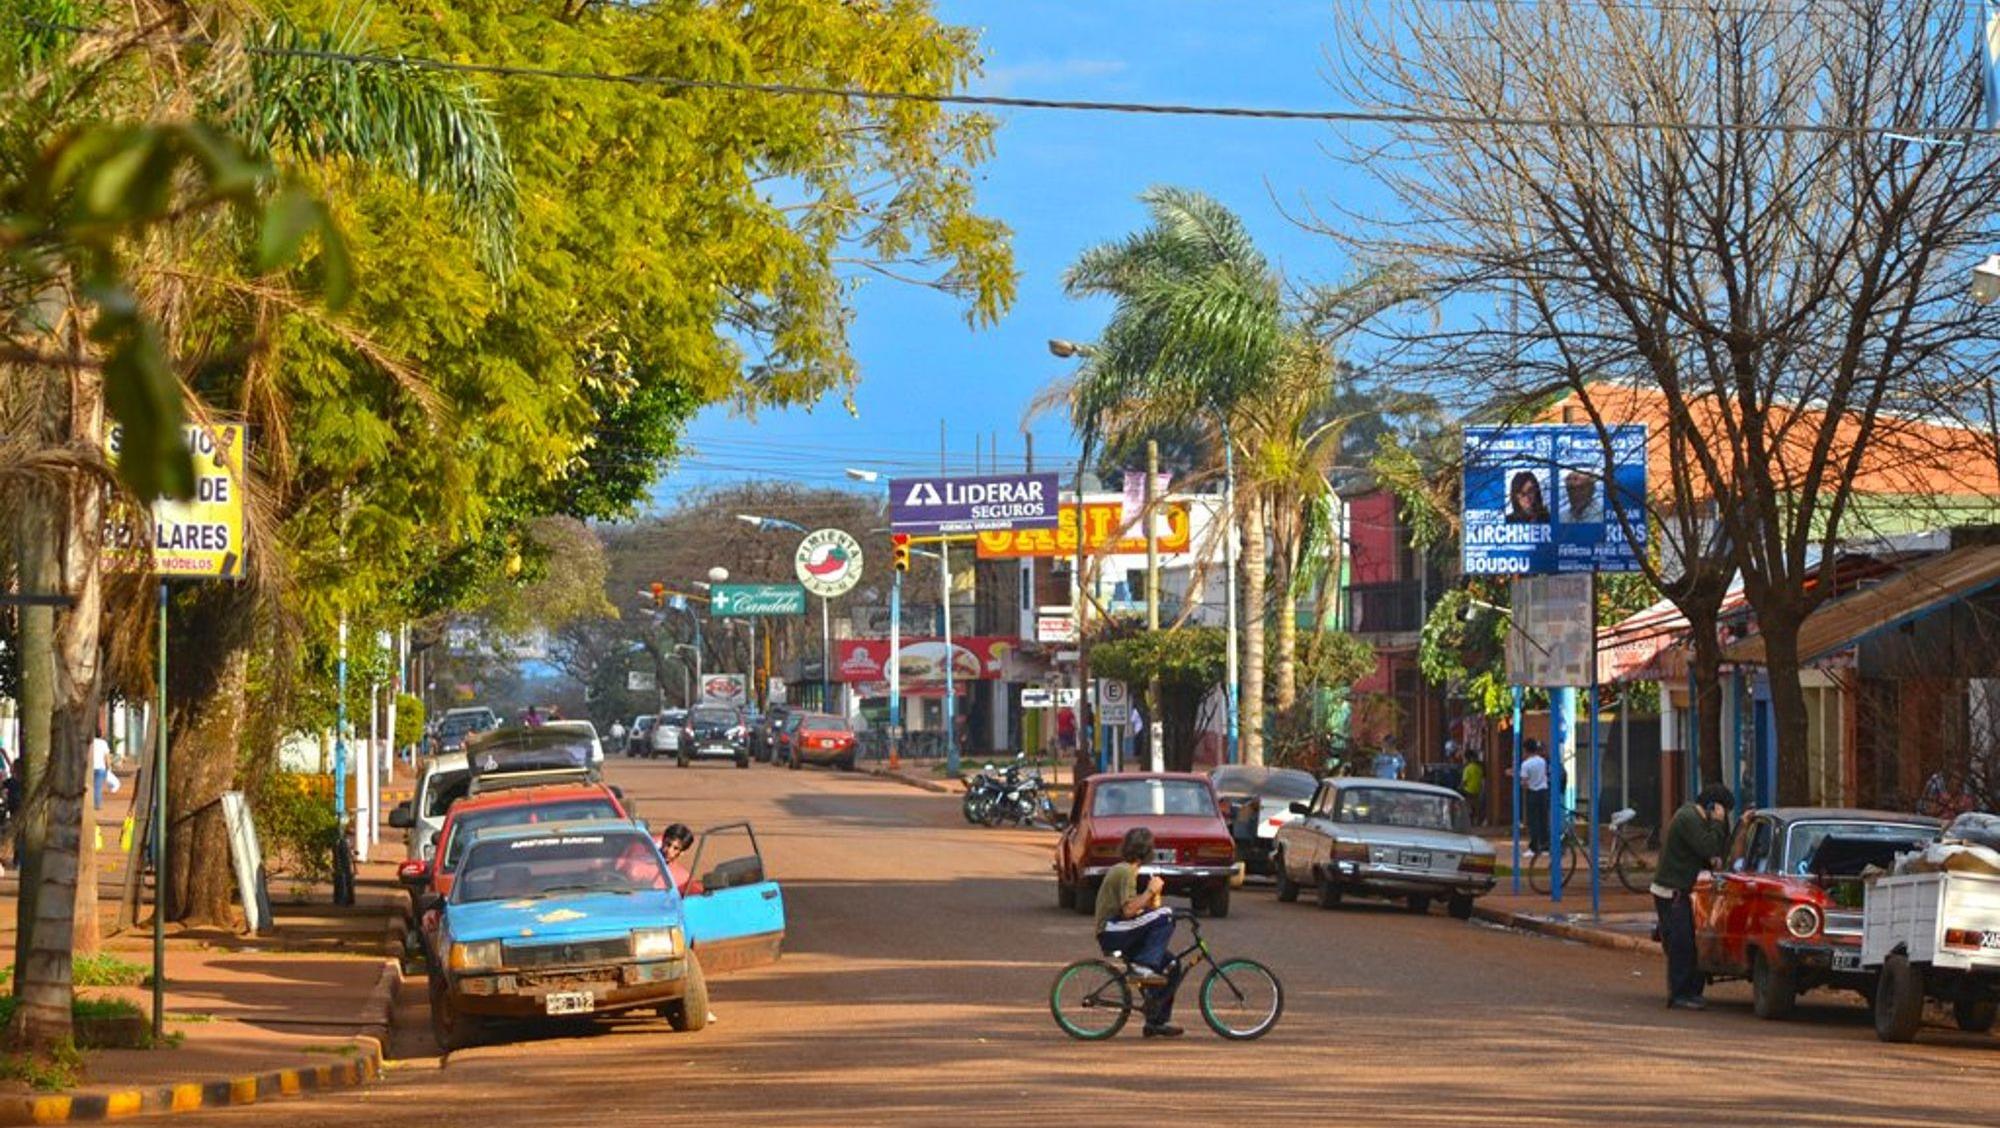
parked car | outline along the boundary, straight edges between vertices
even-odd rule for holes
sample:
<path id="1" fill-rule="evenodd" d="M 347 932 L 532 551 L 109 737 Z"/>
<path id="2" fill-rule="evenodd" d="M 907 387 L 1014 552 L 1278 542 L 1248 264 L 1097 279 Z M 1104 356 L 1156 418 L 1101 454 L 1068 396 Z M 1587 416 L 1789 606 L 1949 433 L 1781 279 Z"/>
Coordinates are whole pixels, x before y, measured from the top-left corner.
<path id="1" fill-rule="evenodd" d="M 1271 875 L 1271 848 L 1279 828 L 1301 817 L 1291 809 L 1292 803 L 1311 799 L 1317 788 L 1317 780 L 1309 773 L 1296 769 L 1243 765 L 1226 765 L 1212 770 L 1208 775 L 1219 799 L 1224 819 L 1229 824 L 1239 857 L 1249 874 Z"/>
<path id="2" fill-rule="evenodd" d="M 1321 781 L 1312 799 L 1291 806 L 1301 818 L 1277 830 L 1272 862 L 1279 901 L 1295 901 L 1303 887 L 1315 887 L 1321 907 L 1334 908 L 1347 894 L 1403 900 L 1413 912 L 1427 912 L 1433 899 L 1445 898 L 1451 917 L 1469 919 L 1475 899 L 1494 887 L 1494 852 L 1487 840 L 1472 834 L 1465 798 L 1452 790 L 1418 782 L 1366 777 L 1339 777 Z"/>
<path id="3" fill-rule="evenodd" d="M 1122 840 L 1128 830 L 1144 825 L 1154 834 L 1155 856 L 1142 872 L 1164 877 L 1169 894 L 1189 896 L 1195 909 L 1216 917 L 1228 916 L 1232 884 L 1237 874 L 1234 842 L 1208 777 L 1189 773 L 1122 773 L 1091 776 L 1074 795 L 1070 822 L 1058 841 L 1054 862 L 1058 905 L 1088 914 L 1094 912 L 1097 888 L 1110 868 L 1118 863 Z"/>
<path id="4" fill-rule="evenodd" d="M 452 708 L 439 720 L 438 733 L 441 752 L 455 752 L 461 750 L 467 738 L 472 735 L 498 727 L 499 719 L 492 709 L 484 706 Z"/>
<path id="5" fill-rule="evenodd" d="M 410 799 L 403 801 L 390 811 L 390 827 L 406 831 L 406 858 L 428 860 L 432 855 L 434 841 L 452 804 L 466 795 L 470 785 L 470 772 L 466 755 L 462 751 L 434 757 L 424 765 Z"/>
<path id="6" fill-rule="evenodd" d="M 420 941 L 425 957 L 432 957 L 438 912 L 453 883 L 458 865 L 471 838 L 480 831 L 499 827 L 607 819 L 630 819 L 621 794 L 603 783 L 554 783 L 499 790 L 463 799 L 451 807 L 440 830 L 434 855 L 429 859 L 410 858 L 400 865 L 397 878 L 410 892 L 416 929 L 406 935 Z"/>
<path id="7" fill-rule="evenodd" d="M 781 762 L 792 763 L 792 751 L 798 729 L 808 714 L 802 709 L 793 708 L 789 710 L 772 730 L 772 760 L 773 764 Z"/>
<path id="8" fill-rule="evenodd" d="M 624 755 L 630 759 L 648 755 L 651 750 L 651 734 L 658 719 L 656 714 L 640 714 L 634 718 L 627 731 Z"/>
<path id="9" fill-rule="evenodd" d="M 740 768 L 749 768 L 748 733 L 741 710 L 728 706 L 702 705 L 689 710 L 680 730 L 679 745 L 676 754 L 679 765 L 685 768 L 698 758 L 720 758 L 732 760 Z"/>
<path id="10" fill-rule="evenodd" d="M 477 1041 L 491 1019 L 602 1015 L 642 1007 L 657 1007 L 676 1030 L 699 1031 L 708 1020 L 706 970 L 755 965 L 777 957 L 785 931 L 782 892 L 766 875 L 751 834 L 751 854 L 719 863 L 704 873 L 702 892 L 685 894 L 673 887 L 657 845 L 643 828 L 622 820 L 587 821 L 487 829 L 472 836 L 437 924 L 438 960 L 429 979 L 433 1030 L 441 1047 L 449 1051 Z M 718 833 L 732 827 L 704 834 L 696 859 Z"/>
<path id="11" fill-rule="evenodd" d="M 648 756 L 655 758 L 663 756 L 677 756 L 682 744 L 683 728 L 687 720 L 688 710 L 675 708 L 666 710 L 658 714 L 650 733 Z"/>
<path id="12" fill-rule="evenodd" d="M 1942 823 L 1923 816 L 1849 809 L 1775 808 L 1752 811 L 1738 826 L 1722 870 L 1704 875 L 1692 890 L 1699 970 L 1712 977 L 1747 977 L 1752 984 L 1754 1012 L 1762 1018 L 1782 1018 L 1791 1012 L 1799 993 L 1823 987 L 1850 988 L 1872 998 L 1876 977 L 1862 966 L 1863 869 L 1872 864 L 1888 868 L 1895 854 L 1919 849 L 1940 837 Z"/>
<path id="13" fill-rule="evenodd" d="M 847 770 L 853 770 L 858 746 L 858 736 L 845 718 L 826 713 L 798 713 L 787 735 L 787 762 L 794 770 L 806 763 L 832 765 Z"/>

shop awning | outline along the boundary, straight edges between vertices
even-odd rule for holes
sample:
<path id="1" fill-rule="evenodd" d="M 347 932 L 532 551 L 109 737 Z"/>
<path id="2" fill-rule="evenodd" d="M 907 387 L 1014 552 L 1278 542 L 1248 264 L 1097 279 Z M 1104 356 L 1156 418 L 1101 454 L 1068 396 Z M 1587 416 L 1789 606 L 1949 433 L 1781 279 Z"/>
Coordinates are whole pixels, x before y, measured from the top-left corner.
<path id="1" fill-rule="evenodd" d="M 1677 683 L 1687 678 L 1687 651 L 1685 645 L 1689 628 L 1687 620 L 1670 600 L 1662 600 L 1601 631 L 1598 638 L 1598 671 L 1600 684 L 1656 681 Z M 1725 619 L 1742 611 L 1747 603 L 1739 580 L 1726 592 L 1720 611 Z"/>
<path id="2" fill-rule="evenodd" d="M 1801 627 L 1799 642 L 1800 662 L 1811 662 L 1853 646 L 1876 633 L 1913 621 L 2000 583 L 2000 546 L 1972 546 L 1917 561 L 1877 585 L 1829 603 L 1809 615 Z M 1731 644 L 1724 652 L 1725 661 L 1758 664 L 1765 662 L 1765 641 L 1761 635 L 1754 635 Z"/>

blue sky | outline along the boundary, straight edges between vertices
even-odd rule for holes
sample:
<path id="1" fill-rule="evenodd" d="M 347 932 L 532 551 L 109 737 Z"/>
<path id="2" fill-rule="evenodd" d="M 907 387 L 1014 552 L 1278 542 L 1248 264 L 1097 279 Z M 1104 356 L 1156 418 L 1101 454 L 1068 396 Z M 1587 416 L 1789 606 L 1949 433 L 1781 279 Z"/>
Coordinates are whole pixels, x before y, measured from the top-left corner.
<path id="1" fill-rule="evenodd" d="M 1047 353 L 1047 338 L 1092 339 L 1108 313 L 1103 304 L 1070 301 L 1061 293 L 1060 274 L 1083 248 L 1131 232 L 1145 222 L 1136 194 L 1152 184 L 1175 184 L 1205 190 L 1241 213 L 1267 253 L 1293 278 L 1331 281 L 1347 269 L 1336 246 L 1286 217 L 1330 200 L 1367 210 L 1378 188 L 1329 154 L 1338 140 L 1332 128 L 1315 124 L 1004 110 L 995 156 L 982 170 L 980 209 L 1012 226 L 1020 279 L 1017 303 L 996 327 L 969 330 L 956 303 L 927 291 L 876 279 L 864 285 L 851 337 L 863 373 L 851 417 L 834 398 L 813 408 L 760 413 L 753 421 L 720 406 L 702 413 L 686 437 L 690 453 L 657 483 L 655 498 L 665 503 L 688 488 L 766 476 L 816 485 L 839 485 L 845 465 L 911 473 L 937 470 L 940 419 L 945 421 L 952 472 L 972 472 L 976 435 L 982 451 L 997 432 L 1002 469 L 1020 467 L 1022 414 L 1034 393 L 1072 364 Z M 938 0 L 944 19 L 981 29 L 988 64 L 975 92 L 1077 99 L 1326 108 L 1341 103 L 1327 79 L 1331 5 L 1305 0 Z M 1073 458 L 1077 442 L 1052 415 L 1034 424 L 1037 468 L 1053 468 Z"/>

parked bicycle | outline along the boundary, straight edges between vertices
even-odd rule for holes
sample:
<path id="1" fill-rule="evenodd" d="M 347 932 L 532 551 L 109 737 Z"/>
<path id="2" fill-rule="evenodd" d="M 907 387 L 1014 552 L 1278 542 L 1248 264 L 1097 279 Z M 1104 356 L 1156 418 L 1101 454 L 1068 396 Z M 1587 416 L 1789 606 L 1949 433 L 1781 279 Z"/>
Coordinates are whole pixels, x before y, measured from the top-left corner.
<path id="1" fill-rule="evenodd" d="M 1198 990 L 1199 1009 L 1206 1024 L 1219 1035 L 1230 1040 L 1251 1040 L 1266 1034 L 1275 1026 L 1283 1010 L 1283 989 L 1275 974 L 1262 964 L 1246 958 L 1217 959 L 1202 936 L 1199 922 L 1190 911 L 1177 909 L 1171 914 L 1176 922 L 1185 921 L 1191 930 L 1191 943 L 1172 957 L 1177 964 L 1195 955 L 1210 968 Z M 1074 961 L 1059 972 L 1050 991 L 1050 1008 L 1057 1025 L 1069 1036 L 1082 1040 L 1105 1040 L 1117 1034 L 1144 1001 L 1134 1001 L 1138 978 L 1131 963 L 1120 953 L 1115 960 L 1099 958 Z"/>
<path id="2" fill-rule="evenodd" d="M 1656 860 L 1655 828 L 1635 825 L 1636 812 L 1628 807 L 1613 813 L 1605 829 L 1609 839 L 1600 839 L 1600 877 L 1614 876 L 1625 889 L 1634 893 L 1646 892 L 1652 883 Z M 1565 891 L 1577 875 L 1588 868 L 1588 845 L 1572 828 L 1565 830 L 1561 847 L 1562 884 Z M 1530 852 L 1526 869 L 1527 884 L 1536 893 L 1549 893 L 1551 886 L 1548 864 L 1553 860 L 1551 851 Z M 1579 818 L 1574 823 L 1588 826 L 1587 820 Z"/>

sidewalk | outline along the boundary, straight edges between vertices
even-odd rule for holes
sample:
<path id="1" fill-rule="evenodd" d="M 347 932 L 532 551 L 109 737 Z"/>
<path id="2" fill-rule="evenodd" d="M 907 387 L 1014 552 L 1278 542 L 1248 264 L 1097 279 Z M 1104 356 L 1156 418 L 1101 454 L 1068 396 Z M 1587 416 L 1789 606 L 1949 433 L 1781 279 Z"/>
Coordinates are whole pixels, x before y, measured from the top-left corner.
<path id="1" fill-rule="evenodd" d="M 392 844 L 357 869 L 355 906 L 333 907 L 328 886 L 301 886 L 282 876 L 271 881 L 275 930 L 263 937 L 216 929 L 188 930 L 169 925 L 166 951 L 165 1032 L 178 1045 L 144 1050 L 86 1050 L 78 1085 L 63 1093 L 38 1093 L 22 1082 L 0 1082 L 0 1125 L 78 1121 L 250 1103 L 322 1088 L 365 1083 L 380 1074 L 399 974 L 400 926 L 405 897 L 394 876 L 401 846 Z M 117 848 L 132 789 L 128 778 L 125 791 L 96 813 L 105 843 L 98 856 L 103 953 L 125 963 L 151 968 L 150 889 L 137 928 L 113 935 L 125 863 Z M 0 883 L 0 944 L 12 945 L 18 906 L 16 877 L 10 871 Z M 150 1016 L 151 986 L 78 987 L 78 996 L 126 1000 Z"/>
<path id="2" fill-rule="evenodd" d="M 1651 953 L 1661 950 L 1652 935 L 1656 919 L 1650 896 L 1630 893 L 1618 885 L 1601 892 L 1599 917 L 1592 919 L 1588 885 L 1571 884 L 1560 903 L 1552 903 L 1548 895 L 1529 892 L 1524 883 L 1521 895 L 1511 893 L 1511 880 L 1503 876 L 1495 891 L 1476 901 L 1474 917 L 1496 924 L 1614 950 Z"/>

